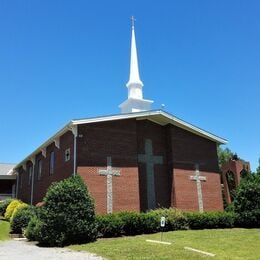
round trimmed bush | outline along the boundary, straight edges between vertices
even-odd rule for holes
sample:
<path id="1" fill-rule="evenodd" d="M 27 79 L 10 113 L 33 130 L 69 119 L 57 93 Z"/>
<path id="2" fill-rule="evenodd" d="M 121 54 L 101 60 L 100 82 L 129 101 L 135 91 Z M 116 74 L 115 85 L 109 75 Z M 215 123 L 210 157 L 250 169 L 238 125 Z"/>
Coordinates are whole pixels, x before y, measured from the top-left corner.
<path id="1" fill-rule="evenodd" d="M 62 246 L 74 243 L 81 243 L 93 241 L 96 239 L 97 233 L 97 227 L 95 219 L 94 204 L 93 200 L 88 193 L 87 188 L 80 176 L 74 176 L 53 184 L 50 186 L 44 199 L 44 205 L 37 210 L 37 216 L 38 220 L 32 219 L 29 224 L 29 229 L 32 225 L 31 231 L 34 232 L 31 236 L 37 238 L 36 240 L 45 245 L 52 246 Z"/>
<path id="2" fill-rule="evenodd" d="M 23 203 L 19 200 L 16 199 L 12 201 L 8 206 L 4 215 L 5 219 L 9 221 L 10 221 L 10 217 L 11 218 L 13 213 L 15 209 L 18 205 L 22 204 Z"/>
<path id="3" fill-rule="evenodd" d="M 4 216 L 5 213 L 8 206 L 12 201 L 14 199 L 6 199 L 0 202 L 0 216 Z"/>
<path id="4" fill-rule="evenodd" d="M 26 207 L 30 206 L 26 203 L 22 202 L 21 203 L 17 205 L 18 206 L 14 208 L 16 209 L 14 209 L 11 217 L 10 218 L 10 222 L 12 222 L 12 220 L 17 211 L 18 211 L 23 208 Z"/>
<path id="5" fill-rule="evenodd" d="M 32 216 L 28 224 L 28 225 L 25 230 L 25 234 L 26 238 L 32 241 L 39 241 L 40 237 L 39 233 L 42 227 L 41 228 L 42 223 L 36 215 L 35 215 L 33 216 Z"/>
<path id="6" fill-rule="evenodd" d="M 11 229 L 11 233 L 22 234 L 23 230 L 27 227 L 29 222 L 34 215 L 35 215 L 35 211 L 34 207 L 26 205 L 22 207 L 20 207 L 18 206 L 15 210 L 11 219 L 10 224 Z"/>

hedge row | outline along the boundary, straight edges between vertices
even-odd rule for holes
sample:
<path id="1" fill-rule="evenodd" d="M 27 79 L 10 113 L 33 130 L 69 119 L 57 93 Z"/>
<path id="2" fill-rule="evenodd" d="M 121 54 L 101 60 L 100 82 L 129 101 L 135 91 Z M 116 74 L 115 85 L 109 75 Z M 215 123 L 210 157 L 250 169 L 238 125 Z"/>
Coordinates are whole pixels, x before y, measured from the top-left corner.
<path id="1" fill-rule="evenodd" d="M 233 212 L 207 212 L 201 213 L 197 212 L 189 213 L 183 213 L 175 209 L 171 208 L 169 209 L 161 209 L 150 211 L 146 213 L 126 212 L 103 215 L 98 215 L 97 217 L 98 233 L 99 237 L 112 237 L 144 234 L 155 233 L 161 231 L 160 223 L 160 219 L 163 215 L 166 219 L 165 227 L 162 229 L 165 231 L 169 231 L 191 229 L 210 229 L 242 227 L 247 228 L 260 228 L 260 210 L 249 211 L 238 214 Z"/>
<path id="2" fill-rule="evenodd" d="M 100 237 L 112 237 L 124 235 L 134 235 L 151 233 L 155 233 L 160 231 L 160 220 L 161 216 L 166 217 L 166 224 L 164 230 L 167 231 L 181 229 L 188 229 L 187 221 L 186 217 L 179 211 L 175 209 L 159 209 L 157 210 L 153 210 L 146 213 L 128 212 L 115 213 L 111 214 L 103 215 L 99 215 L 96 217 L 98 228 L 98 233 Z"/>
<path id="3" fill-rule="evenodd" d="M 241 212 L 236 214 L 235 222 L 235 226 L 237 227 L 250 228 L 260 228 L 260 209 L 256 209 L 254 210 Z"/>
<path id="4" fill-rule="evenodd" d="M 232 228 L 235 226 L 237 215 L 232 212 L 209 212 L 201 213 L 197 212 L 194 212 L 190 213 L 184 213 L 187 218 L 189 229 L 208 229 L 227 228 Z"/>
<path id="5" fill-rule="evenodd" d="M 247 218 L 248 223 L 240 222 L 240 215 L 230 212 L 210 212 L 200 213 L 196 212 L 192 213 L 184 213 L 172 208 L 170 209 L 161 209 L 150 211 L 146 213 L 125 212 L 121 213 L 116 213 L 105 215 L 98 215 L 97 217 L 99 237 L 114 237 L 124 235 L 134 235 L 151 233 L 155 233 L 161 231 L 160 223 L 160 219 L 163 215 L 166 219 L 165 227 L 162 229 L 165 231 L 169 231 L 191 229 L 201 229 L 232 228 L 236 226 L 239 227 L 247 227 L 250 222 L 255 227 L 256 219 L 259 219 L 259 215 L 251 217 L 251 219 Z"/>
<path id="6" fill-rule="evenodd" d="M 260 227 L 260 210 L 253 210 L 240 213 L 228 212 L 212 212 L 198 213 L 200 212 L 185 213 L 173 208 L 168 209 L 159 209 L 150 211 L 145 213 L 127 212 L 116 213 L 96 216 L 96 224 L 99 237 L 116 237 L 124 235 L 127 236 L 160 232 L 161 229 L 160 224 L 160 219 L 163 215 L 166 219 L 166 224 L 163 230 L 168 231 L 191 229 L 208 229 L 242 227 L 249 228 L 256 227 L 254 228 Z M 0 209 L 6 207 L 6 212 L 0 213 L 3 215 L 8 216 L 11 226 L 11 233 L 22 233 L 30 221 L 36 214 L 35 207 L 31 207 L 26 204 L 16 200 L 0 202 Z M 27 235 L 29 239 L 33 240 L 34 238 L 30 232 L 32 226 L 38 225 L 37 221 L 31 220 L 31 226 L 28 230 Z"/>

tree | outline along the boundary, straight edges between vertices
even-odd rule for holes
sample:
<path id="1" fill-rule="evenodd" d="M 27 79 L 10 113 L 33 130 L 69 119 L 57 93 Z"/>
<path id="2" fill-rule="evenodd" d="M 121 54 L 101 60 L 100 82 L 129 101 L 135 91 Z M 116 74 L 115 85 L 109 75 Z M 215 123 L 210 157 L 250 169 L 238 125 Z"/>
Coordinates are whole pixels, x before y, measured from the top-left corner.
<path id="1" fill-rule="evenodd" d="M 255 174 L 250 174 L 250 175 L 242 180 L 236 191 L 236 193 L 234 201 L 234 208 L 236 212 L 240 212 L 249 211 L 257 209 L 260 209 L 260 176 Z"/>
<path id="2" fill-rule="evenodd" d="M 237 221 L 239 226 L 246 227 L 260 227 L 260 175 L 254 173 L 249 175 L 241 181 L 240 185 L 236 190 L 235 198 L 233 203 L 234 207 L 234 211 L 237 213 L 238 217 Z"/>
<path id="3" fill-rule="evenodd" d="M 256 170 L 256 174 L 260 175 L 260 156 L 258 160 L 259 164 L 259 165 Z"/>
<path id="4" fill-rule="evenodd" d="M 224 163 L 228 162 L 231 158 L 232 159 L 235 155 L 238 156 L 234 153 L 228 148 L 227 147 L 224 149 L 219 146 L 218 146 L 217 150 L 219 163 L 219 168 L 221 169 Z"/>

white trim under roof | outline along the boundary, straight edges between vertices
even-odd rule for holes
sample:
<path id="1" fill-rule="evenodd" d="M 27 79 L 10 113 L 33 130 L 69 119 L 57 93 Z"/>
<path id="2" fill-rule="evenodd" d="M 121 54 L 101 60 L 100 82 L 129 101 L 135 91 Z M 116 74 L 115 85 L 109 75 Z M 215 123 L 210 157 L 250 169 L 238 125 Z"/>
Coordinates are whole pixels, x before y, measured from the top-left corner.
<path id="1" fill-rule="evenodd" d="M 216 142 L 220 144 L 226 144 L 227 140 L 224 139 L 206 131 L 200 128 L 186 122 L 162 110 L 153 110 L 149 111 L 137 112 L 135 113 L 121 114 L 109 116 L 101 117 L 89 118 L 85 119 L 73 120 L 71 121 L 73 125 L 76 125 L 92 123 L 109 121 L 127 119 L 135 118 L 138 120 L 142 120 L 146 119 L 162 125 L 172 124 L 195 134 L 211 140 Z"/>
<path id="2" fill-rule="evenodd" d="M 219 144 L 226 144 L 227 140 L 224 139 L 206 131 L 200 128 L 186 122 L 166 112 L 161 110 L 152 110 L 148 111 L 144 111 L 140 112 L 123 114 L 119 114 L 107 116 L 73 120 L 71 121 L 55 134 L 40 146 L 33 152 L 22 161 L 16 165 L 15 169 L 17 169 L 22 165 L 28 161 L 32 157 L 39 153 L 56 139 L 68 131 L 72 131 L 72 126 L 77 125 L 95 123 L 102 122 L 119 120 L 136 118 L 136 120 L 149 120 L 161 125 L 171 124 L 193 133 L 200 136 L 215 142 Z"/>
<path id="3" fill-rule="evenodd" d="M 18 176 L 14 175 L 0 175 L 0 180 L 16 180 L 16 177 Z"/>

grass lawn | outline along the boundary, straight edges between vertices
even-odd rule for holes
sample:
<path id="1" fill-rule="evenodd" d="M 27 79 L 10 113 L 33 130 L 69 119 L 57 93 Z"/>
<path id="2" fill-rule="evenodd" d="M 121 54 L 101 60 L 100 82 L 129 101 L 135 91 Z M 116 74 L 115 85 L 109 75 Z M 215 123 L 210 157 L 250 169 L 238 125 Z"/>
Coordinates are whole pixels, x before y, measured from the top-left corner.
<path id="1" fill-rule="evenodd" d="M 76 250 L 88 251 L 104 257 L 108 259 L 213 259 L 260 259 L 260 229 L 217 229 L 213 230 L 196 230 L 167 232 L 163 234 L 163 241 L 172 242 L 172 245 L 165 245 L 146 242 L 146 239 L 160 240 L 160 233 L 149 235 L 143 235 L 132 237 L 128 237 L 105 239 L 101 239 L 93 243 L 81 245 L 74 245 L 69 248 Z M 206 256 L 195 252 L 189 251 L 184 249 L 184 246 L 190 247 L 211 253 L 216 254 L 215 257 Z"/>
<path id="2" fill-rule="evenodd" d="M 0 242 L 1 240 L 5 240 L 9 239 L 9 234 L 10 226 L 9 222 L 8 222 L 1 220 L 0 221 Z"/>

